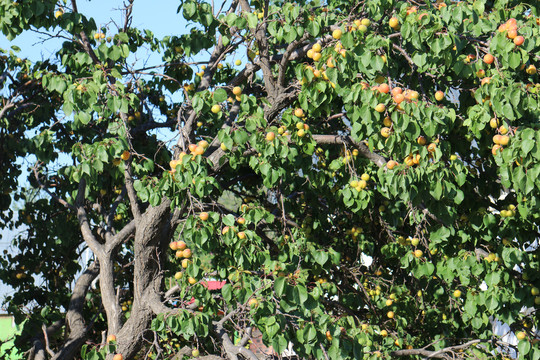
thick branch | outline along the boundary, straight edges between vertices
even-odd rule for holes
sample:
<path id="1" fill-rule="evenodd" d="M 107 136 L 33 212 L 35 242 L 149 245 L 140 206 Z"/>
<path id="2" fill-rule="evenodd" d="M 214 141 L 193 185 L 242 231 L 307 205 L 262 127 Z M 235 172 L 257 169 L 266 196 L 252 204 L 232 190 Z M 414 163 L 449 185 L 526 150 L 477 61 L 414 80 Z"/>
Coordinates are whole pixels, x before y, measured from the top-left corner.
<path id="1" fill-rule="evenodd" d="M 219 63 L 229 49 L 223 44 L 223 37 L 220 35 L 211 55 L 207 66 L 201 79 L 201 82 L 197 88 L 197 92 L 205 90 L 209 88 L 213 77 Z M 192 108 L 189 112 L 188 118 L 185 122 L 181 130 L 181 134 L 177 143 L 177 148 L 181 148 L 185 152 L 188 143 L 190 143 L 192 136 L 193 126 L 197 117 L 197 114 Z M 181 117 L 183 109 L 178 110 L 178 123 L 180 124 Z M 236 3 L 234 1 L 230 8 L 236 8 Z M 175 154 L 177 157 L 179 154 Z"/>
<path id="2" fill-rule="evenodd" d="M 270 61 L 270 54 L 267 36 L 266 35 L 267 24 L 265 20 L 261 23 L 257 24 L 256 28 L 251 30 L 254 37 L 257 42 L 259 51 L 259 60 L 257 64 L 262 70 L 265 84 L 269 98 L 270 103 L 274 103 L 274 100 L 277 96 L 281 87 L 277 84 L 272 72 Z M 239 3 L 243 12 L 251 12 L 250 6 L 247 0 L 240 0 Z"/>
<path id="3" fill-rule="evenodd" d="M 40 359 L 45 360 L 46 358 L 45 351 L 43 343 L 44 339 L 44 335 L 41 333 L 31 339 L 33 345 L 29 352 L 28 359 L 32 360 L 36 360 Z M 47 327 L 45 332 L 48 337 L 52 336 L 56 333 L 62 328 L 65 323 L 63 319 L 57 321 L 48 327 Z M 27 338 L 24 337 L 17 340 L 17 343 L 22 342 L 20 343 L 27 341 Z"/>
<path id="4" fill-rule="evenodd" d="M 95 54 L 92 48 L 89 40 L 85 32 L 81 31 L 79 35 L 81 39 L 80 43 L 83 47 L 85 51 L 91 58 L 94 64 L 99 64 L 100 62 L 96 55 Z M 74 13 L 78 13 L 78 9 L 76 0 L 72 0 L 71 2 L 72 4 L 72 8 Z"/>
<path id="5" fill-rule="evenodd" d="M 136 221 L 140 218 L 141 214 L 136 192 L 134 188 L 132 174 L 131 165 L 132 159 L 126 164 L 124 173 L 125 177 L 125 183 L 128 196 L 130 203 L 131 209 Z"/>
<path id="6" fill-rule="evenodd" d="M 132 221 L 123 227 L 122 230 L 115 234 L 114 236 L 107 240 L 105 248 L 105 253 L 109 253 L 117 246 L 126 240 L 130 236 L 134 234 L 136 229 L 136 220 L 132 220 Z"/>
<path id="7" fill-rule="evenodd" d="M 245 348 L 241 346 L 235 346 L 226 332 L 221 322 L 218 322 L 215 326 L 215 330 L 217 334 L 220 338 L 225 352 L 230 360 L 239 360 L 238 355 L 242 355 L 245 359 L 252 360 L 258 360 L 257 356 L 250 350 Z"/>
<path id="8" fill-rule="evenodd" d="M 285 75 L 288 63 L 293 51 L 303 42 L 307 40 L 310 36 L 309 32 L 305 32 L 301 39 L 291 42 L 287 47 L 281 59 L 279 67 L 278 77 L 278 81 L 279 86 L 285 86 Z"/>
<path id="9" fill-rule="evenodd" d="M 133 285 L 133 304 L 130 317 L 116 334 L 118 342 L 117 351 L 123 354 L 125 358 L 131 358 L 140 348 L 143 334 L 148 328 L 154 314 L 151 306 L 155 305 L 156 298 L 154 293 L 158 291 L 161 285 L 163 275 L 160 266 L 165 260 L 165 254 L 160 251 L 166 247 L 171 235 L 170 210 L 170 201 L 165 198 L 159 206 L 148 208 L 137 223 L 137 228 L 134 241 L 134 262 Z"/>
<path id="10" fill-rule="evenodd" d="M 454 356 L 450 355 L 452 352 L 470 347 L 473 345 L 480 343 L 494 343 L 499 344 L 505 346 L 510 345 L 507 343 L 488 339 L 484 340 L 480 339 L 475 339 L 459 345 L 450 346 L 436 351 L 431 351 L 424 348 L 420 349 L 406 349 L 394 351 L 390 354 L 393 356 L 407 356 L 420 355 L 426 358 L 450 359 L 454 359 Z"/>
<path id="11" fill-rule="evenodd" d="M 38 163 L 36 163 L 33 168 L 33 171 L 34 177 L 39 186 L 41 190 L 45 191 L 52 199 L 60 204 L 66 208 L 67 208 L 73 211 L 77 211 L 76 210 L 75 206 L 74 206 L 50 191 L 40 180 L 39 177 L 38 167 Z"/>
<path id="12" fill-rule="evenodd" d="M 121 329 L 121 319 L 122 311 L 117 299 L 114 284 L 114 264 L 112 254 L 106 254 L 99 259 L 100 263 L 100 275 L 99 279 L 102 302 L 107 316 L 108 334 L 115 334 Z"/>
<path id="13" fill-rule="evenodd" d="M 75 206 L 77 213 L 77 215 L 83 237 L 85 241 L 90 248 L 98 258 L 102 257 L 104 253 L 102 244 L 98 242 L 91 230 L 90 224 L 88 220 L 86 212 L 84 208 L 84 197 L 86 185 L 85 179 L 81 179 L 79 185 Z"/>
<path id="14" fill-rule="evenodd" d="M 368 147 L 364 143 L 355 141 L 349 136 L 342 137 L 337 135 L 313 135 L 313 139 L 319 144 L 336 144 L 349 145 L 353 146 L 358 149 L 359 153 L 364 157 L 370 160 L 378 166 L 383 167 L 386 163 L 386 159 L 382 156 L 370 151 Z"/>
<path id="15" fill-rule="evenodd" d="M 70 330 L 69 336 L 60 350 L 52 358 L 52 360 L 63 359 L 72 359 L 78 355 L 81 347 L 84 343 L 88 329 L 84 322 L 84 319 L 82 315 L 87 292 L 93 280 L 97 277 L 99 270 L 99 266 L 97 262 L 94 262 L 79 278 L 76 283 L 71 298 L 66 318 L 66 322 Z"/>

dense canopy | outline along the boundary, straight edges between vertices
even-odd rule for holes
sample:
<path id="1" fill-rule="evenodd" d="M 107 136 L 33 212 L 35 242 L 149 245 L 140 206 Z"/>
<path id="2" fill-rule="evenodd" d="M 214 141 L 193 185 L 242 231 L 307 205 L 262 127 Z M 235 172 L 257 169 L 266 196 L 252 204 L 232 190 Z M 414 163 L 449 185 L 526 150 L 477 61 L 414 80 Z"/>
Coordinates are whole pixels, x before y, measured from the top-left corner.
<path id="1" fill-rule="evenodd" d="M 178 14 L 188 26 L 170 25 L 170 36 L 157 38 L 150 29 L 136 28 L 132 10 L 140 1 L 127 0 L 121 18 L 101 26 L 78 10 L 76 0 L 0 0 L 0 31 L 11 40 L 26 32 L 62 40 L 49 59 L 24 59 L 4 42 L 0 62 L 0 168 L 0 227 L 18 230 L 12 249 L 0 258 L 0 279 L 17 290 L 4 303 L 23 329 L 6 355 L 37 359 L 217 359 L 258 359 L 264 351 L 277 356 L 294 354 L 302 359 L 461 359 L 540 358 L 539 332 L 540 281 L 538 247 L 540 216 L 540 85 L 536 67 L 540 65 L 540 15 L 537 1 L 489 0 L 462 1 L 328 0 L 323 1 L 235 0 L 225 2 L 179 1 Z"/>

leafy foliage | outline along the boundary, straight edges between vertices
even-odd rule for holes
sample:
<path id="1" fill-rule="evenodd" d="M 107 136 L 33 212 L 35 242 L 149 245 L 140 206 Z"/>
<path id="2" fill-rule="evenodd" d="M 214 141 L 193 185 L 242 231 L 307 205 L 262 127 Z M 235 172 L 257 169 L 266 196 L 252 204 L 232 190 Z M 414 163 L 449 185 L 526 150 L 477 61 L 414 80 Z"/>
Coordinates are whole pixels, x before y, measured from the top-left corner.
<path id="1" fill-rule="evenodd" d="M 193 27 L 186 33 L 158 39 L 147 29 L 103 27 L 78 12 L 74 1 L 68 6 L 49 1 L 1 2 L 0 29 L 10 39 L 31 28 L 49 32 L 56 27 L 66 39 L 54 58 L 37 63 L 5 50 L 0 62 L 3 103 L 0 112 L 1 165 L 5 171 L 1 186 L 2 225 L 25 228 L 13 241 L 20 254 L 6 254 L 0 261 L 0 278 L 18 290 L 7 302 L 18 321 L 27 320 L 17 343 L 19 350 L 45 355 L 45 341 L 56 355 L 97 359 L 116 353 L 126 358 L 170 358 L 200 354 L 253 359 L 254 329 L 262 332 L 262 341 L 280 355 L 291 346 L 300 358 L 329 359 L 418 357 L 491 358 L 516 354 L 521 360 L 540 357 L 537 332 L 540 279 L 538 253 L 540 146 L 540 86 L 536 69 L 540 59 L 540 15 L 531 1 L 414 2 L 389 0 L 305 2 L 239 0 L 221 11 L 202 1 L 184 0 L 178 10 Z M 40 192 L 34 197 L 16 184 L 23 167 L 15 159 L 26 156 L 37 161 L 29 170 L 29 184 Z M 147 49 L 160 54 L 162 63 L 143 69 L 133 59 Z M 509 325 L 508 337 L 494 332 L 496 320 Z M 94 254 L 88 265 L 81 259 L 87 248 Z M 25 205 L 15 217 L 11 200 Z M 42 324 L 51 328 L 47 339 L 43 338 Z M 116 337 L 104 344 L 102 332 Z M 219 279 L 219 290 L 209 286 Z M 124 16 L 132 16 L 129 3 Z"/>

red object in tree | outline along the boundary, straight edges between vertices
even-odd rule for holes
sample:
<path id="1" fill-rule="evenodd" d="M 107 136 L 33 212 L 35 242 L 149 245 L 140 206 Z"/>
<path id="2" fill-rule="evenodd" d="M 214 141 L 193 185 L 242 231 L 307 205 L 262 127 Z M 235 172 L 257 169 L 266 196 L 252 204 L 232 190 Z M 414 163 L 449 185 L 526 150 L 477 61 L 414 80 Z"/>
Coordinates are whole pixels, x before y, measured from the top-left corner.
<path id="1" fill-rule="evenodd" d="M 223 287 L 226 283 L 226 281 L 217 281 L 211 280 L 213 281 L 201 281 L 201 284 L 209 290 L 219 290 L 223 288 Z"/>

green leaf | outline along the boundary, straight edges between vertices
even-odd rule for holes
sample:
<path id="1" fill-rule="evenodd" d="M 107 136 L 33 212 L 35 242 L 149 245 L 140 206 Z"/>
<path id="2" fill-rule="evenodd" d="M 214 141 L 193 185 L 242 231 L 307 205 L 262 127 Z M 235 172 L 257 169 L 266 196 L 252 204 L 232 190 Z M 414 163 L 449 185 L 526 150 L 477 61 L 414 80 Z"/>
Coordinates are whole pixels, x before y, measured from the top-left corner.
<path id="1" fill-rule="evenodd" d="M 427 60 L 428 54 L 424 53 L 417 53 L 413 55 L 412 59 L 415 64 L 419 67 L 421 68 L 422 67 L 427 63 Z"/>
<path id="2" fill-rule="evenodd" d="M 499 301 L 496 296 L 492 294 L 488 294 L 486 298 L 485 303 L 487 309 L 493 312 L 499 308 Z"/>
<path id="3" fill-rule="evenodd" d="M 288 347 L 289 342 L 287 340 L 284 336 L 280 335 L 276 337 L 275 337 L 272 342 L 272 346 L 274 350 L 277 354 L 282 354 Z"/>
<path id="4" fill-rule="evenodd" d="M 431 276 L 435 269 L 435 267 L 432 263 L 426 262 L 426 263 L 419 264 L 415 270 L 415 275 L 420 278 L 421 277 L 427 277 Z"/>
<path id="5" fill-rule="evenodd" d="M 195 1 L 189 0 L 191 1 L 186 1 L 183 6 L 183 14 L 185 18 L 189 20 L 190 19 L 196 14 L 197 10 L 197 4 Z"/>
<path id="6" fill-rule="evenodd" d="M 227 283 L 222 287 L 221 291 L 225 301 L 230 302 L 232 298 L 232 286 L 228 283 Z"/>
<path id="7" fill-rule="evenodd" d="M 228 97 L 227 93 L 224 89 L 220 88 L 215 91 L 213 95 L 214 101 L 218 102 L 218 103 L 226 101 Z"/>
<path id="8" fill-rule="evenodd" d="M 534 147 L 535 143 L 534 136 L 534 132 L 530 129 L 525 129 L 521 135 L 522 140 L 521 143 L 521 148 L 523 152 L 523 155 L 526 156 Z"/>
<path id="9" fill-rule="evenodd" d="M 234 26 L 236 22 L 237 16 L 234 12 L 230 12 L 225 18 L 225 20 L 228 26 Z"/>
<path id="10" fill-rule="evenodd" d="M 78 119 L 82 124 L 86 125 L 90 122 L 92 118 L 89 114 L 85 113 L 78 113 L 77 116 Z"/>
<path id="11" fill-rule="evenodd" d="M 222 217 L 222 221 L 224 225 L 230 226 L 234 226 L 235 224 L 235 219 L 234 215 L 230 214 L 225 215 L 227 216 Z"/>
<path id="12" fill-rule="evenodd" d="M 274 283 L 274 289 L 277 297 L 281 297 L 283 295 L 286 283 L 286 278 L 284 277 L 277 277 Z"/>
<path id="13" fill-rule="evenodd" d="M 312 21 L 308 23 L 307 30 L 313 37 L 317 37 L 319 35 L 320 31 L 320 26 L 318 22 L 316 21 Z"/>
<path id="14" fill-rule="evenodd" d="M 508 56 L 509 56 L 508 61 L 508 65 L 513 69 L 517 69 L 520 65 L 521 67 L 521 57 L 519 53 L 515 52 L 511 52 Z"/>
<path id="15" fill-rule="evenodd" d="M 302 304 L 307 300 L 308 296 L 307 290 L 304 286 L 298 285 L 294 288 L 295 294 L 295 300 L 296 300 L 298 304 Z"/>
<path id="16" fill-rule="evenodd" d="M 322 266 L 325 265 L 328 260 L 329 257 L 327 252 L 323 251 L 316 251 L 312 253 L 312 254 L 315 260 L 318 264 Z"/>
<path id="17" fill-rule="evenodd" d="M 518 345 L 518 349 L 520 356 L 520 357 L 528 354 L 531 348 L 531 347 L 530 343 L 528 339 L 524 339 L 524 340 L 519 341 Z"/>
<path id="18" fill-rule="evenodd" d="M 352 32 L 344 32 L 341 39 L 340 39 L 344 47 L 344 48 L 349 49 L 353 47 L 355 42 L 354 39 Z"/>
<path id="19" fill-rule="evenodd" d="M 493 272 L 488 274 L 487 274 L 484 280 L 489 287 L 497 285 L 500 281 L 501 280 L 499 272 Z"/>
<path id="20" fill-rule="evenodd" d="M 247 20 L 249 28 L 254 29 L 257 27 L 258 19 L 257 15 L 253 13 L 246 13 Z"/>

